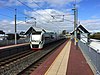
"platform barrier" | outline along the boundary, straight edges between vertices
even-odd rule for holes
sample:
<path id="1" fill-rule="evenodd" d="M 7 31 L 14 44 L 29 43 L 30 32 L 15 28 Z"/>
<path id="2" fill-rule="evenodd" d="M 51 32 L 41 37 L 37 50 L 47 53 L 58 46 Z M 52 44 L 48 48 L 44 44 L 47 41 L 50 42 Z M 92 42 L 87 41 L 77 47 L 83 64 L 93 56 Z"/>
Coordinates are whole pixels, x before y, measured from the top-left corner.
<path id="1" fill-rule="evenodd" d="M 78 45 L 82 51 L 85 55 L 88 61 L 92 63 L 90 63 L 92 67 L 92 68 L 94 71 L 96 75 L 100 75 L 100 53 L 98 51 L 100 50 L 96 50 L 90 47 L 88 43 L 83 43 L 81 40 L 80 42 L 79 40 Z"/>

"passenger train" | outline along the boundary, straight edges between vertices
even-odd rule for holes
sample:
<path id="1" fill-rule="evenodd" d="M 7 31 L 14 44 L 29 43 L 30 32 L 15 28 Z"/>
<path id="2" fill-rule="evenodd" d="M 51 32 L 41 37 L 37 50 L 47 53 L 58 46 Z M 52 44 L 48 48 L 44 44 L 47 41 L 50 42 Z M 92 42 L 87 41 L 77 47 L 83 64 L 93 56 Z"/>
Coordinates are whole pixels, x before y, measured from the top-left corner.
<path id="1" fill-rule="evenodd" d="M 41 49 L 45 46 L 44 45 L 58 40 L 62 38 L 60 37 L 59 37 L 57 33 L 51 32 L 46 32 L 42 31 L 40 32 L 36 32 L 31 34 L 30 37 L 30 45 L 31 49 Z"/>

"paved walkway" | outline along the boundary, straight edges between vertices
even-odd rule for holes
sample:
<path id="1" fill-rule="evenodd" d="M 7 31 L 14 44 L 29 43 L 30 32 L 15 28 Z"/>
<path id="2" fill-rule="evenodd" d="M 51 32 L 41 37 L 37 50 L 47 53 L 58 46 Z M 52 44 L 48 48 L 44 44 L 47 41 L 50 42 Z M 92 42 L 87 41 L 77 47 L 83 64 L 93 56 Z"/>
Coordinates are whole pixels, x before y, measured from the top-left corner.
<path id="1" fill-rule="evenodd" d="M 49 68 L 45 74 L 46 75 L 65 75 L 66 73 L 68 61 L 70 51 L 71 41 L 69 41 L 62 50 L 58 56 Z"/>
<path id="2" fill-rule="evenodd" d="M 61 46 L 45 61 L 44 62 L 44 63 L 39 66 L 35 71 L 30 74 L 33 75 L 94 75 L 92 71 L 86 61 L 80 49 L 75 47 L 74 43 L 69 40 L 68 43 L 66 42 Z"/>
<path id="3" fill-rule="evenodd" d="M 52 53 L 48 59 L 45 60 L 47 61 L 45 61 L 34 71 L 29 75 L 44 75 L 48 69 L 57 57 L 62 50 L 66 44 L 67 44 L 68 40 L 64 43 L 57 49 L 56 50 L 53 54 Z"/>
<path id="4" fill-rule="evenodd" d="M 72 41 L 71 48 L 71 50 L 69 58 L 68 67 L 67 65 L 68 68 L 66 74 L 67 75 L 94 75 L 88 64 L 85 59 L 80 49 L 78 47 L 77 49 L 73 42 Z"/>

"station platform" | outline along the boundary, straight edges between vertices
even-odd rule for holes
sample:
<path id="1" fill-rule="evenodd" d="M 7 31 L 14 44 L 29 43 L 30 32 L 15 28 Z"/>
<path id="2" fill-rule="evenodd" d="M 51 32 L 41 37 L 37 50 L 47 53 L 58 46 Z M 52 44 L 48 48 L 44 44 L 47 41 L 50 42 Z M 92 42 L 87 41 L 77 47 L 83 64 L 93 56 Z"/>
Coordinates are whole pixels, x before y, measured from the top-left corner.
<path id="1" fill-rule="evenodd" d="M 94 75 L 92 71 L 84 57 L 80 49 L 74 45 L 74 43 L 70 40 L 67 41 L 58 48 L 50 57 L 39 66 L 36 70 L 31 73 L 31 75 Z"/>
<path id="2" fill-rule="evenodd" d="M 10 48 L 22 46 L 27 45 L 29 45 L 29 43 L 25 43 L 21 44 L 16 44 L 5 46 L 0 47 L 0 50 Z"/>

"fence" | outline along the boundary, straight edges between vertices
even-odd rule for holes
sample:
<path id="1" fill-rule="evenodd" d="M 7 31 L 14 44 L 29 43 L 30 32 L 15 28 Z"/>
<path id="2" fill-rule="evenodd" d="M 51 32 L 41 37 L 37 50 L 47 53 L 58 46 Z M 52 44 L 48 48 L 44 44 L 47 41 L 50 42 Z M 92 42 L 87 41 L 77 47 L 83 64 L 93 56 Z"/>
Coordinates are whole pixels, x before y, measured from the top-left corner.
<path id="1" fill-rule="evenodd" d="M 12 45 L 15 44 L 15 40 L 1 40 L 0 42 L 0 46 Z M 29 38 L 24 38 L 17 40 L 17 44 L 25 43 L 29 42 Z"/>
<path id="2" fill-rule="evenodd" d="M 90 60 L 92 65 L 96 71 L 96 75 L 100 75 L 100 50 L 93 49 L 89 44 L 90 43 L 84 43 L 81 41 L 79 41 L 78 44 L 80 48 L 85 54 L 88 58 L 89 62 Z"/>

